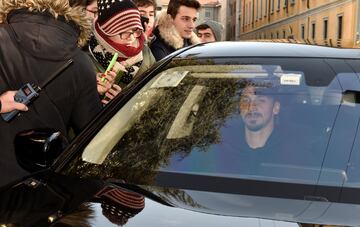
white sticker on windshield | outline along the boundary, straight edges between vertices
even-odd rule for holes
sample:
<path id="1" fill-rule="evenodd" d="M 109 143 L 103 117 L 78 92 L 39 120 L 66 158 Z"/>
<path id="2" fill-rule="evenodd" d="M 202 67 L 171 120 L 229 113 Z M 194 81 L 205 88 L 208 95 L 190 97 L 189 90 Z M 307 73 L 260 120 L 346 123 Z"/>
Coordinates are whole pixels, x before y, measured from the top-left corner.
<path id="1" fill-rule="evenodd" d="M 301 79 L 301 74 L 282 74 L 280 80 L 280 84 L 283 85 L 300 85 Z"/>
<path id="2" fill-rule="evenodd" d="M 183 79 L 189 72 L 190 71 L 177 71 L 173 72 L 166 72 L 162 73 L 159 77 L 151 86 L 151 88 L 173 87 L 177 87 L 179 84 Z"/>

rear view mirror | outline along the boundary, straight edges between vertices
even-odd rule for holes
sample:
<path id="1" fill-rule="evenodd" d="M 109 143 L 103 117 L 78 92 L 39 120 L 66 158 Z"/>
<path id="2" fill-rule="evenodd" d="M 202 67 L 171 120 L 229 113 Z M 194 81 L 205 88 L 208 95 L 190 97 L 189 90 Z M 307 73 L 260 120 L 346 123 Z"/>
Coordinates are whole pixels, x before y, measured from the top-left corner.
<path id="1" fill-rule="evenodd" d="M 15 143 L 15 152 L 17 160 L 20 166 L 28 171 L 33 172 L 44 169 L 50 167 L 55 160 L 69 144 L 67 140 L 60 132 L 53 129 L 46 128 L 42 129 L 33 129 L 21 132 L 16 135 L 14 143 Z"/>

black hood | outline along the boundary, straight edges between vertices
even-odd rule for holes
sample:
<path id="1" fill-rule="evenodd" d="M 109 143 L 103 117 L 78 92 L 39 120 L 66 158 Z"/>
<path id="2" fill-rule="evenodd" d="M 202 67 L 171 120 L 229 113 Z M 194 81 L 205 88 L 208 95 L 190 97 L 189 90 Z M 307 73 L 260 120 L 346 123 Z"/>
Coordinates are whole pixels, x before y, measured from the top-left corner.
<path id="1" fill-rule="evenodd" d="M 60 16 L 56 19 L 49 13 L 45 12 L 40 14 L 38 13 L 33 13 L 26 10 L 13 10 L 8 17 L 8 22 L 18 45 L 28 53 L 34 57 L 41 59 L 47 59 L 56 61 L 60 60 L 69 59 L 77 48 L 77 43 L 80 32 L 79 28 L 73 22 L 69 22 L 64 19 L 64 17 Z M 48 52 L 53 53 L 49 56 Z"/>

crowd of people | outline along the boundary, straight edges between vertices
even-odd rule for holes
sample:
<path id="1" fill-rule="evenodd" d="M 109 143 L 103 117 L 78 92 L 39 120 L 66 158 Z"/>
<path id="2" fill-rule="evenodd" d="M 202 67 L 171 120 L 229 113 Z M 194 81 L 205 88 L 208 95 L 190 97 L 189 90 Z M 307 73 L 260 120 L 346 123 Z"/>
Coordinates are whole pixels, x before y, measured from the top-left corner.
<path id="1" fill-rule="evenodd" d="M 5 2 L 3 8 L 0 19 L 3 29 L 2 33 L 12 30 L 12 24 L 10 20 L 13 14 L 21 14 L 24 20 L 31 15 L 52 17 L 53 22 L 60 23 L 65 26 L 73 25 L 72 32 L 80 35 L 76 44 L 90 57 L 95 69 L 98 93 L 102 103 L 106 104 L 123 90 L 121 89 L 131 82 L 133 78 L 148 69 L 154 62 L 163 58 L 178 49 L 201 42 L 208 42 L 221 41 L 223 26 L 216 21 L 206 20 L 195 27 L 198 13 L 201 6 L 197 0 L 187 1 L 170 1 L 167 10 L 156 14 L 158 8 L 155 0 L 138 0 L 110 1 L 85 0 L 55 1 L 49 7 L 46 2 L 36 1 L 27 4 L 27 0 L 19 0 L 10 2 Z M 0 114 L 16 110 L 26 111 L 29 109 L 24 104 L 15 102 L 13 98 L 18 87 L 3 89 L 0 96 Z M 106 72 L 106 69 L 115 53 L 119 54 L 114 66 Z M 81 12 L 74 18 L 73 12 L 83 10 L 85 14 Z M 44 60 L 50 60 L 49 55 L 44 55 Z M 31 5 L 35 5 L 38 9 L 31 9 Z M 20 50 L 26 44 L 20 44 L 20 48 L 16 47 Z M 65 10 L 71 11 L 68 16 Z M 54 50 L 55 54 L 62 51 Z M 28 22 L 33 25 L 38 22 Z M 58 47 L 51 43 L 52 47 Z M 43 37 L 38 37 L 38 41 Z"/>
<path id="2" fill-rule="evenodd" d="M 0 57 L 1 61 L 0 72 L 0 115 L 16 110 L 24 113 L 9 122 L 0 119 L 1 142 L 3 155 L 0 164 L 5 170 L 22 175 L 23 171 L 19 169 L 12 169 L 16 160 L 13 141 L 17 133 L 34 128 L 53 128 L 58 130 L 70 139 L 81 132 L 100 110 L 138 76 L 151 67 L 154 63 L 178 49 L 201 42 L 221 41 L 222 25 L 214 21 L 208 21 L 198 24 L 197 17 L 201 4 L 196 0 L 170 0 L 167 10 L 162 11 L 157 15 L 157 8 L 156 0 L 123 0 L 117 1 L 97 0 L 15 0 L 11 1 L 3 1 L 0 10 Z M 32 82 L 40 86 L 58 68 L 69 60 L 74 62 L 42 90 L 38 98 L 28 107 L 15 98 L 17 92 L 25 83 Z"/>

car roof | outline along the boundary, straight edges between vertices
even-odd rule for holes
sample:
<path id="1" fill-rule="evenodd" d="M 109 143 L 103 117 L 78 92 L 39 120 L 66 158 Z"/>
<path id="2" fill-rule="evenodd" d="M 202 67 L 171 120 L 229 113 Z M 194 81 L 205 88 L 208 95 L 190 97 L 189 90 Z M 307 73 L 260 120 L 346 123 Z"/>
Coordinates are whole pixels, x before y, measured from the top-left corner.
<path id="1" fill-rule="evenodd" d="M 285 57 L 318 58 L 332 58 L 355 59 L 360 59 L 360 49 L 349 49 L 319 46 L 306 44 L 286 43 L 264 42 L 236 41 L 227 41 L 225 42 L 215 42 L 196 45 L 185 51 L 180 53 L 177 57 L 180 58 L 212 58 L 235 57 Z"/>

